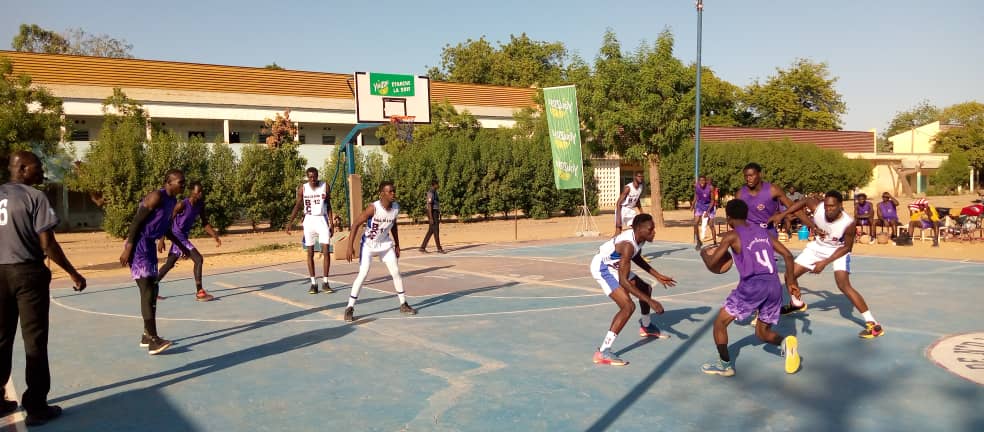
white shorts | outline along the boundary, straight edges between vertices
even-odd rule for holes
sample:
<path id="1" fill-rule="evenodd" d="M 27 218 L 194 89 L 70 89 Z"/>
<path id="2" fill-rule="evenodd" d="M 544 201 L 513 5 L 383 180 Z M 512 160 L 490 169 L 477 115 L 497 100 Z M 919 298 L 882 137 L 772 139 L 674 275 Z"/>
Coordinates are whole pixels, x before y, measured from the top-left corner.
<path id="1" fill-rule="evenodd" d="M 304 234 L 303 243 L 305 247 L 314 245 L 316 241 L 324 245 L 328 245 L 331 237 L 331 232 L 330 225 L 327 220 L 327 216 L 323 215 L 316 216 L 310 215 L 306 215 L 303 224 L 303 230 Z"/>
<path id="2" fill-rule="evenodd" d="M 631 227 L 632 222 L 634 218 L 638 213 L 634 208 L 630 208 L 622 207 L 621 210 L 621 225 L 623 229 L 627 229 Z"/>
<path id="3" fill-rule="evenodd" d="M 795 260 L 795 263 L 807 268 L 813 271 L 815 263 L 828 258 L 838 249 L 819 245 L 811 241 Z M 850 252 L 834 261 L 832 265 L 834 271 L 844 271 L 850 274 Z"/>
<path id="4" fill-rule="evenodd" d="M 604 264 L 601 257 L 595 256 L 590 265 L 590 270 L 591 274 L 602 289 L 606 296 L 610 296 L 612 292 L 620 287 L 619 280 L 618 270 L 613 267 Z M 630 270 L 629 277 L 630 280 L 637 277 Z"/>
<path id="5" fill-rule="evenodd" d="M 362 245 L 360 255 L 360 263 L 365 262 L 371 262 L 372 258 L 376 256 L 380 256 L 382 262 L 387 262 L 391 261 L 394 262 L 397 260 L 393 243 L 391 242 L 387 242 L 380 245 L 373 246 L 369 246 L 364 243 Z"/>

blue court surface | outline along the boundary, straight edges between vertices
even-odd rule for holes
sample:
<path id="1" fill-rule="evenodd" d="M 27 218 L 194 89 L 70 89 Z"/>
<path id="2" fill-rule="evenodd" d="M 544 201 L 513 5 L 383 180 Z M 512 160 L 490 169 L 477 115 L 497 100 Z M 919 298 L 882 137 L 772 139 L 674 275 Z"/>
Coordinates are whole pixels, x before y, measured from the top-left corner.
<path id="1" fill-rule="evenodd" d="M 137 346 L 142 332 L 137 290 L 132 281 L 121 279 L 90 280 L 90 288 L 80 295 L 67 288 L 68 280 L 57 280 L 52 293 L 50 351 L 53 386 L 48 399 L 66 409 L 63 417 L 43 427 L 45 431 L 595 431 L 748 431 L 984 431 L 984 385 L 979 384 L 984 362 L 984 263 L 854 256 L 852 280 L 887 333 L 879 339 L 858 339 L 863 320 L 834 284 L 832 271 L 800 278 L 808 312 L 783 317 L 776 329 L 799 337 L 802 369 L 788 376 L 776 349 L 758 342 L 750 325 L 731 325 L 729 340 L 737 374 L 730 378 L 700 374 L 699 366 L 716 358 L 711 321 L 738 278 L 734 270 L 721 276 L 706 271 L 691 245 L 667 242 L 647 243 L 643 253 L 659 271 L 677 278 L 677 288 L 655 290 L 666 311 L 655 322 L 673 337 L 665 341 L 639 338 L 637 312 L 616 341 L 613 349 L 630 364 L 622 368 L 592 364 L 591 357 L 603 339 L 616 309 L 590 276 L 587 264 L 604 238 L 561 241 L 462 246 L 442 255 L 405 251 L 400 264 L 410 302 L 420 310 L 416 317 L 401 316 L 386 267 L 377 261 L 356 307 L 357 323 L 347 324 L 341 318 L 358 265 L 333 260 L 330 278 L 337 293 L 310 295 L 304 262 L 226 270 L 205 275 L 206 286 L 218 299 L 207 303 L 195 302 L 189 262 L 183 260 L 162 285 L 158 327 L 176 346 L 156 357 Z M 14 354 L 13 387 L 23 390 L 23 352 L 19 337 Z M 931 358 L 932 347 L 953 347 L 950 360 Z M 946 342 L 953 335 L 970 335 L 971 341 Z M 9 424 L 23 418 L 21 413 L 3 420 Z"/>

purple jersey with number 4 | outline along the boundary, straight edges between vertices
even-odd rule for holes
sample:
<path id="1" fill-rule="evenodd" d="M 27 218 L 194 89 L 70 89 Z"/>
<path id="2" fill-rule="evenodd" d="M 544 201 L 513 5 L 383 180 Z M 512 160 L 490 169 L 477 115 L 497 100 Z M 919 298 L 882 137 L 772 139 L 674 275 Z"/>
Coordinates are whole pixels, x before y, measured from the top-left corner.
<path id="1" fill-rule="evenodd" d="M 733 254 L 734 265 L 738 270 L 741 280 L 725 301 L 724 308 L 727 313 L 740 320 L 744 320 L 757 310 L 759 320 L 772 326 L 778 322 L 782 300 L 782 286 L 775 272 L 774 249 L 769 240 L 770 235 L 768 231 L 755 224 L 748 223 L 743 226 L 735 226 L 740 242 L 740 253 Z"/>

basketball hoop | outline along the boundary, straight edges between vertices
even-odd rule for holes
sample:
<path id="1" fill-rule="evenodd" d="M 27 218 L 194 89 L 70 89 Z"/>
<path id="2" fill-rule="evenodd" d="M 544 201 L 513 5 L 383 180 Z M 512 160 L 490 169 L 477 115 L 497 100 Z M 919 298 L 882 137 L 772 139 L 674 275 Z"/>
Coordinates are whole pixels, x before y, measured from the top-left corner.
<path id="1" fill-rule="evenodd" d="M 415 124 L 415 116 L 391 116 L 390 121 L 396 130 L 397 136 L 398 138 L 407 143 L 411 143 L 413 140 L 413 132 Z"/>

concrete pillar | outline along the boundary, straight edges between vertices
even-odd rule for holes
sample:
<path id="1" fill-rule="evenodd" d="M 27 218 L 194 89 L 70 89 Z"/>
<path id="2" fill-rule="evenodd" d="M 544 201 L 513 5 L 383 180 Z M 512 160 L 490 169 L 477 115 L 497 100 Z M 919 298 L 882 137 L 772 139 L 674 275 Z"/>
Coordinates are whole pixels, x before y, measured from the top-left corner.
<path id="1" fill-rule="evenodd" d="M 149 143 L 152 139 L 152 119 L 149 113 L 150 112 L 147 112 L 146 117 L 146 139 Z"/>
<path id="2" fill-rule="evenodd" d="M 299 130 L 300 132 L 300 126 L 299 122 L 295 122 L 294 127 L 295 125 L 295 135 L 294 133 L 293 139 L 295 143 L 299 143 L 300 139 L 300 135 Z"/>
<path id="3" fill-rule="evenodd" d="M 67 129 L 65 125 L 66 121 L 66 117 L 63 113 L 60 117 L 61 123 L 60 129 L 59 144 L 64 146 L 66 143 L 66 139 Z"/>
<path id="4" fill-rule="evenodd" d="M 916 172 L 916 193 L 918 194 L 923 192 L 922 187 L 922 175 L 921 170 L 920 170 Z"/>
<path id="5" fill-rule="evenodd" d="M 974 193 L 975 189 L 975 170 L 973 166 L 969 166 L 969 189 L 971 193 Z"/>
<path id="6" fill-rule="evenodd" d="M 230 120 L 227 119 L 223 120 L 223 141 L 225 144 L 229 144 L 230 128 L 229 121 Z"/>

